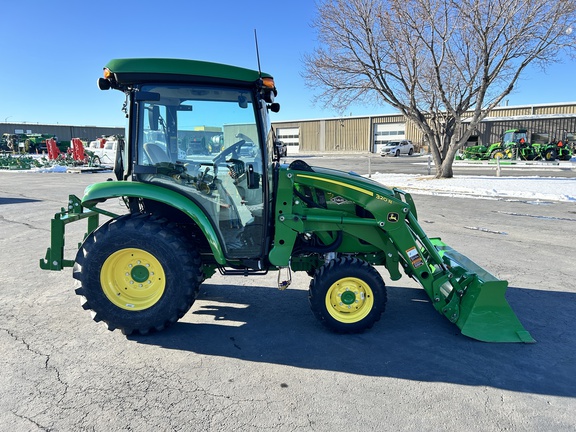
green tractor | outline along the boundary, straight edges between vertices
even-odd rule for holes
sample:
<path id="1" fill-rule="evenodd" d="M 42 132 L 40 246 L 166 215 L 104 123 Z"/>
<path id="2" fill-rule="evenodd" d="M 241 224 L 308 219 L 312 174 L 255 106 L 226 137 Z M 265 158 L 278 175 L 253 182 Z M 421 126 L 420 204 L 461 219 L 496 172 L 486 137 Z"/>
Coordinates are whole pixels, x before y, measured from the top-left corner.
<path id="1" fill-rule="evenodd" d="M 487 146 L 480 145 L 467 147 L 463 151 L 463 159 L 470 159 L 485 160 L 492 159 L 512 159 L 517 158 L 527 160 L 531 160 L 537 157 L 537 154 L 533 148 L 528 142 L 528 135 L 526 129 L 511 129 L 504 132 L 500 141 Z"/>
<path id="2" fill-rule="evenodd" d="M 554 141 L 550 144 L 553 146 L 558 159 L 564 161 L 570 160 L 573 155 L 573 153 L 569 146 L 569 141 L 565 139 L 566 140 L 562 140 Z"/>
<path id="3" fill-rule="evenodd" d="M 477 145 L 467 147 L 462 150 L 462 159 L 481 160 L 487 160 L 491 158 L 495 159 L 499 157 L 501 159 L 506 157 L 506 152 L 499 142 L 489 145 L 491 146 Z"/>
<path id="4" fill-rule="evenodd" d="M 536 154 L 538 154 L 539 158 L 546 161 L 562 160 L 566 161 L 571 159 L 572 152 L 568 145 L 569 142 L 566 139 L 562 140 L 557 140 L 555 139 L 550 142 L 542 144 L 538 143 L 531 144 Z"/>
<path id="5" fill-rule="evenodd" d="M 0 139 L 0 151 L 3 152 L 10 151 L 9 143 L 10 137 L 10 135 L 12 134 L 4 133 Z"/>
<path id="6" fill-rule="evenodd" d="M 15 134 L 8 133 L 4 133 L 0 142 L 0 150 L 9 152 L 16 153 L 24 152 L 24 143 L 26 139 L 26 135 L 21 133 Z"/>
<path id="7" fill-rule="evenodd" d="M 46 140 L 53 139 L 57 140 L 56 135 L 50 134 L 42 134 L 36 133 L 38 134 L 28 134 L 25 143 L 25 148 L 26 152 L 39 153 L 48 151 L 47 150 Z"/>
<path id="8" fill-rule="evenodd" d="M 393 280 L 401 279 L 401 271 L 420 282 L 437 311 L 459 327 L 464 335 L 483 341 L 502 342 L 534 342 L 505 300 L 506 284 L 437 238 L 428 238 L 419 223 L 413 197 L 399 189 L 390 189 L 356 174 L 311 166 L 300 160 L 281 165 L 277 142 L 268 115 L 279 110 L 273 77 L 258 71 L 200 61 L 168 59 L 119 59 L 109 61 L 99 82 L 100 90 L 115 89 L 126 93 L 127 141 L 118 146 L 114 170 L 116 180 L 93 184 L 86 189 L 82 198 L 71 195 L 67 206 L 52 219 L 51 244 L 40 264 L 41 269 L 58 270 L 71 266 L 79 287 L 75 292 L 84 299 L 83 307 L 93 312 L 94 319 L 126 334 L 160 331 L 184 316 L 193 304 L 203 282 L 217 272 L 226 276 L 255 276 L 277 271 L 279 290 L 289 287 L 292 271 L 305 272 L 312 277 L 308 299 L 313 313 L 327 328 L 340 333 L 358 333 L 371 327 L 381 318 L 387 299 L 385 282 L 375 266 L 384 266 Z M 181 147 L 195 127 L 207 124 L 222 129 L 222 145 L 211 150 Z M 64 258 L 65 225 L 80 220 L 87 221 L 87 233 L 73 260 Z M 126 205 L 123 214 L 112 213 L 103 202 L 120 197 Z M 99 216 L 110 218 L 101 224 Z"/>

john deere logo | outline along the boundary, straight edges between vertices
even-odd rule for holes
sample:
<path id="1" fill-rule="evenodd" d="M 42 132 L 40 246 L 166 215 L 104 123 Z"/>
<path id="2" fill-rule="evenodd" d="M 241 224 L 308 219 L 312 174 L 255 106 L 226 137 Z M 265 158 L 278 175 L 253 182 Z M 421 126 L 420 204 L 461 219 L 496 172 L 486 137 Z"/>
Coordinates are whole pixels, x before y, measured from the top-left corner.
<path id="1" fill-rule="evenodd" d="M 347 200 L 344 198 L 340 196 L 336 196 L 332 198 L 331 201 L 338 205 L 345 204 L 351 204 L 351 201 Z"/>
<path id="2" fill-rule="evenodd" d="M 399 218 L 399 217 L 398 213 L 392 212 L 388 214 L 387 218 L 388 222 L 394 223 L 398 222 Z"/>

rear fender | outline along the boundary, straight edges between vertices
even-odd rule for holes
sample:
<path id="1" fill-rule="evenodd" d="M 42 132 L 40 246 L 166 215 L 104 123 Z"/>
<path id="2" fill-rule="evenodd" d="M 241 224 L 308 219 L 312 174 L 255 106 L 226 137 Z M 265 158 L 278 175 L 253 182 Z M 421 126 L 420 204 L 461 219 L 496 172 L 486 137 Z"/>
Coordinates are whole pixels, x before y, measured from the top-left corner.
<path id="1" fill-rule="evenodd" d="M 82 207 L 92 208 L 99 203 L 111 198 L 122 197 L 132 197 L 148 199 L 160 202 L 179 210 L 188 216 L 197 224 L 205 236 L 214 255 L 215 260 L 220 264 L 225 265 L 226 261 L 222 247 L 216 231 L 210 220 L 197 204 L 180 194 L 171 190 L 151 184 L 123 181 L 116 181 L 112 182 L 106 182 L 96 183 L 87 187 L 82 200 Z"/>

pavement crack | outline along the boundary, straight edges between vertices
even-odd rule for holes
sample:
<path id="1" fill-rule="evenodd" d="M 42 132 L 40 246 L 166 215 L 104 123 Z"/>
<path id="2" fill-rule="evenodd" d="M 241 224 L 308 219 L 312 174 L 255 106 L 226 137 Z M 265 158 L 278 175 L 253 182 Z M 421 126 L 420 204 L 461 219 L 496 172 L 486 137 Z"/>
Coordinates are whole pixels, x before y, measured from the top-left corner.
<path id="1" fill-rule="evenodd" d="M 37 356 L 45 358 L 44 363 L 44 369 L 48 372 L 53 371 L 55 375 L 56 380 L 59 384 L 63 386 L 63 390 L 59 399 L 58 402 L 61 402 L 66 396 L 68 392 L 68 384 L 63 380 L 61 376 L 60 371 L 56 366 L 50 364 L 51 358 L 49 354 L 45 354 L 37 350 L 32 348 L 30 344 L 23 338 L 20 337 L 10 330 L 3 328 L 1 330 L 5 331 L 8 335 L 16 341 L 22 344 L 26 349 L 28 351 Z"/>
<path id="2" fill-rule="evenodd" d="M 42 228 L 26 222 L 16 221 L 17 220 L 6 219 L 4 216 L 0 215 L 0 222 L 5 222 L 11 224 L 22 225 L 28 228 L 36 230 L 47 231 L 51 231 L 47 228 Z"/>
<path id="3" fill-rule="evenodd" d="M 16 412 L 12 411 L 12 414 L 19 418 L 27 421 L 31 423 L 37 428 L 42 431 L 53 431 L 52 427 L 44 426 L 33 419 L 23 415 L 19 414 Z"/>

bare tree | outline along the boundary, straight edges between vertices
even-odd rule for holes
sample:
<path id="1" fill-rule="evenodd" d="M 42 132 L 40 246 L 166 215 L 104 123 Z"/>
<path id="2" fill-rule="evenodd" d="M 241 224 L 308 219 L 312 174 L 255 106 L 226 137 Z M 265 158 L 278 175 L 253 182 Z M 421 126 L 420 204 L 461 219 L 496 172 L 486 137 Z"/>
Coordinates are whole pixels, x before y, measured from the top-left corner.
<path id="1" fill-rule="evenodd" d="M 306 76 L 314 87 L 322 89 L 319 100 L 342 111 L 352 103 L 377 99 L 397 109 L 420 129 L 431 150 L 436 168 L 436 177 L 453 177 L 452 165 L 457 152 L 466 142 L 480 121 L 511 92 L 522 73 L 531 64 L 543 66 L 558 60 L 567 53 L 573 54 L 575 48 L 572 25 L 576 20 L 576 0 L 324 0 L 317 4 L 318 14 L 314 24 L 318 34 L 319 47 L 305 57 Z"/>

